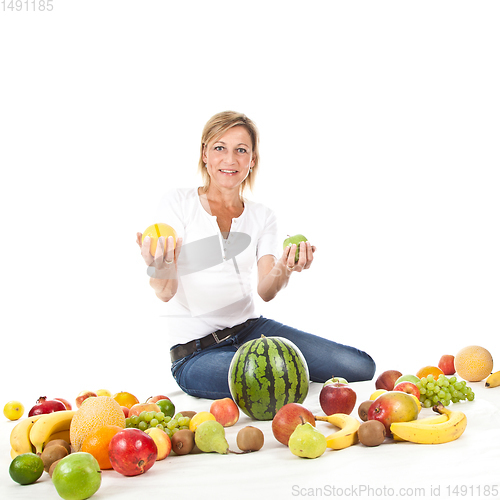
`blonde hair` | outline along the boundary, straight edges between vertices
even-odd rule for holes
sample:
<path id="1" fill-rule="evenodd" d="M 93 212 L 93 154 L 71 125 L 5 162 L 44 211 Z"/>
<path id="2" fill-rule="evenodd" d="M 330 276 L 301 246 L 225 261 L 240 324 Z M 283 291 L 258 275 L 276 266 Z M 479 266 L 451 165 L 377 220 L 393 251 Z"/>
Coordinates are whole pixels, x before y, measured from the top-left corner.
<path id="1" fill-rule="evenodd" d="M 248 132 L 251 138 L 252 156 L 254 163 L 252 170 L 240 186 L 240 195 L 247 187 L 251 190 L 253 186 L 256 173 L 259 163 L 259 134 L 256 125 L 244 114 L 233 111 L 226 111 L 214 115 L 206 124 L 202 133 L 199 164 L 198 169 L 203 179 L 203 189 L 206 193 L 210 184 L 210 177 L 205 166 L 203 159 L 204 149 L 209 143 L 217 140 L 221 137 L 231 128 L 237 126 L 243 126 Z"/>

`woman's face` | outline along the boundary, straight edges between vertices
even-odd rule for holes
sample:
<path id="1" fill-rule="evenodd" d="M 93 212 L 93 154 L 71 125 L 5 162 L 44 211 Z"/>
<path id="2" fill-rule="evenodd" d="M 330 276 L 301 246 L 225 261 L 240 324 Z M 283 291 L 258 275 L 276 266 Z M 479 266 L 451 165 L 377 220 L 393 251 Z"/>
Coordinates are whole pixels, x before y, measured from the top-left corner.
<path id="1" fill-rule="evenodd" d="M 254 164 L 251 136 L 244 126 L 235 126 L 230 129 L 221 137 L 215 141 L 209 143 L 205 146 L 203 158 L 212 183 L 219 188 L 228 189 L 234 189 L 238 188 L 248 175 L 250 169 Z"/>

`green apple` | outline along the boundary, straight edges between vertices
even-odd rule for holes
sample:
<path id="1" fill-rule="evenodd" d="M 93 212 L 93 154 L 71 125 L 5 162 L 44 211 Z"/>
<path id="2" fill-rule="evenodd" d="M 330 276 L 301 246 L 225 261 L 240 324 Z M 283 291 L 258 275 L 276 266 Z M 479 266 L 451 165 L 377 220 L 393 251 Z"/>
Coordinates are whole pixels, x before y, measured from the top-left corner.
<path id="1" fill-rule="evenodd" d="M 410 374 L 405 374 L 407 375 L 403 375 L 396 380 L 394 386 L 395 386 L 401 382 L 406 381 L 411 382 L 415 384 L 418 382 L 420 382 L 420 380 L 417 376 Z"/>
<path id="2" fill-rule="evenodd" d="M 53 473 L 52 480 L 59 495 L 65 500 L 83 500 L 88 498 L 97 492 L 101 484 L 101 471 L 98 462 L 90 453 L 82 452 L 78 452 L 68 455 L 60 460 Z"/>
<path id="3" fill-rule="evenodd" d="M 298 262 L 299 258 L 300 250 L 300 244 L 302 241 L 306 242 L 308 241 L 306 237 L 301 234 L 297 234 L 293 236 L 287 236 L 289 237 L 285 239 L 283 243 L 283 249 L 284 249 L 288 246 L 292 246 L 293 244 L 297 245 L 295 258 L 295 262 Z"/>
<path id="4" fill-rule="evenodd" d="M 348 384 L 348 382 L 345 378 L 339 377 L 332 377 L 332 378 L 328 380 L 324 383 L 324 387 L 325 386 L 329 384 L 337 383 Z"/>

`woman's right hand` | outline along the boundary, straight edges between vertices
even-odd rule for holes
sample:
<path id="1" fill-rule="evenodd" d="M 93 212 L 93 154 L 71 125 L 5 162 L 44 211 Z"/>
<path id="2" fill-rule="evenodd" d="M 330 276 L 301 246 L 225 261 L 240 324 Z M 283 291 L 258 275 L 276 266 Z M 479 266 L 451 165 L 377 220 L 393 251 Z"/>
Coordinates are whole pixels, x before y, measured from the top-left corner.
<path id="1" fill-rule="evenodd" d="M 154 257 L 150 253 L 151 239 L 148 235 L 142 243 L 142 233 L 137 233 L 136 243 L 141 247 L 141 254 L 148 267 L 154 268 L 154 274 L 150 277 L 158 279 L 168 279 L 176 277 L 177 260 L 182 246 L 182 238 L 178 238 L 174 246 L 174 240 L 172 236 L 168 236 L 166 244 L 166 252 L 163 251 L 165 243 L 165 239 L 163 236 L 159 237 Z"/>

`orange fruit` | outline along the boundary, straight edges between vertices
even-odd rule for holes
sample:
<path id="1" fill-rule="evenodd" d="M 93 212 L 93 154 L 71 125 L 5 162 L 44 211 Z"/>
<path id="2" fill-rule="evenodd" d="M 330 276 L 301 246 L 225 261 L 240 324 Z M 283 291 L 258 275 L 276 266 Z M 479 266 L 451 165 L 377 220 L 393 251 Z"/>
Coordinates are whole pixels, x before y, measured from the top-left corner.
<path id="1" fill-rule="evenodd" d="M 438 379 L 439 375 L 443 374 L 444 376 L 444 372 L 438 367 L 429 365 L 430 366 L 425 366 L 421 368 L 417 371 L 416 376 L 421 379 L 421 378 L 426 377 L 427 377 L 430 373 L 436 381 Z"/>
<path id="2" fill-rule="evenodd" d="M 493 366 L 493 360 L 492 356 L 488 350 L 479 346 L 473 345 L 462 348 L 456 355 L 454 361 L 456 373 L 463 379 L 470 382 L 475 382 L 480 381 L 487 377 L 492 372 Z"/>
<path id="3" fill-rule="evenodd" d="M 130 409 L 132 406 L 139 403 L 139 401 L 136 396 L 128 392 L 120 392 L 112 396 L 118 403 L 120 406 L 124 406 Z"/>
<path id="4" fill-rule="evenodd" d="M 98 462 L 101 469 L 113 469 L 109 458 L 109 444 L 114 435 L 122 430 L 122 427 L 114 425 L 105 425 L 90 433 L 83 441 L 81 447 L 81 451 L 92 454 Z"/>
<path id="5" fill-rule="evenodd" d="M 124 413 L 117 401 L 110 397 L 103 396 L 88 398 L 82 406 L 75 412 L 70 425 L 70 441 L 75 451 L 80 451 L 83 442 L 89 434 L 106 425 L 115 425 L 123 429 L 126 424 Z"/>

